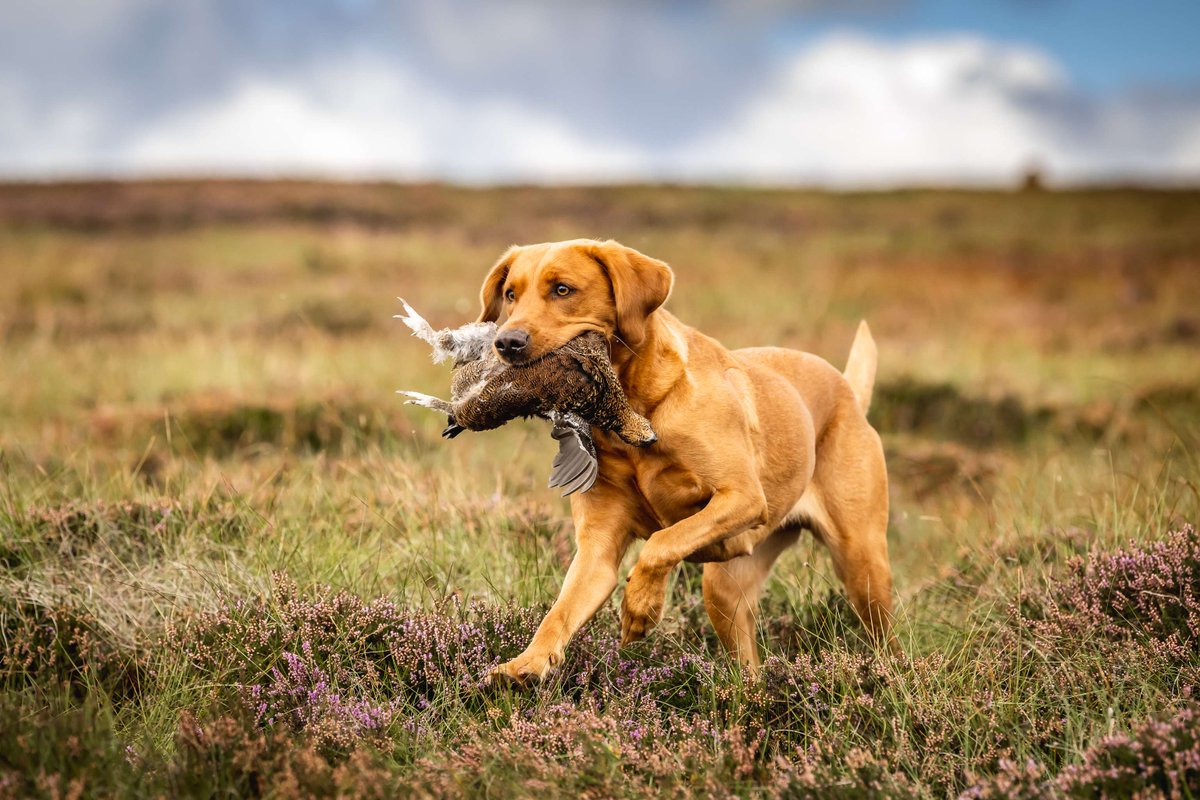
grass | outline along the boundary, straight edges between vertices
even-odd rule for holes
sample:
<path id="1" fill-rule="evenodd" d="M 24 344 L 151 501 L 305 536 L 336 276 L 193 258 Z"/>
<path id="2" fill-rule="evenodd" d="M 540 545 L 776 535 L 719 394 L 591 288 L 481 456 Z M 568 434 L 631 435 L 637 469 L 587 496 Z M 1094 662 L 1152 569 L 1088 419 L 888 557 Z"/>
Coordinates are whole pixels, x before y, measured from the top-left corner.
<path id="1" fill-rule="evenodd" d="M 1200 518 L 1200 194 L 1127 190 L 1024 194 L 933 191 L 858 194 L 651 187 L 472 190 L 423 185 L 219 182 L 0 186 L 0 796 L 644 796 L 1196 796 L 1200 789 L 1194 722 L 1200 684 L 1200 547 L 1188 525 Z M 618 652 L 615 599 L 579 637 L 554 681 L 528 694 L 482 688 L 485 670 L 519 652 L 560 585 L 573 545 L 565 502 L 543 488 L 554 444 L 535 421 L 444 443 L 437 416 L 400 405 L 394 389 L 444 390 L 447 377 L 391 318 L 401 293 L 441 325 L 473 317 L 480 277 L 507 244 L 582 236 L 614 237 L 670 261 L 679 275 L 672 310 L 732 346 L 780 343 L 843 362 L 858 319 L 867 317 L 880 344 L 881 373 L 872 415 L 884 438 L 892 481 L 891 546 L 904 657 L 875 657 L 864 643 L 823 550 L 806 538 L 779 562 L 764 599 L 760 631 L 767 665 L 754 682 L 727 662 L 705 619 L 696 568 L 676 571 L 666 618 L 648 641 Z"/>

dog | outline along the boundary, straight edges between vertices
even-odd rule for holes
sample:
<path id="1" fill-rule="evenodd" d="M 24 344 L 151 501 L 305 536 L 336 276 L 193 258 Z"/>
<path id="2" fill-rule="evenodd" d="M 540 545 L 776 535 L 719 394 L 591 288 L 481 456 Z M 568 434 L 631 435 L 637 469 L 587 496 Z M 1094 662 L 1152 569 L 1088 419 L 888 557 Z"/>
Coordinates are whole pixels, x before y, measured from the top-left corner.
<path id="1" fill-rule="evenodd" d="M 814 355 L 773 346 L 730 350 L 663 309 L 675 282 L 669 265 L 614 241 L 579 240 L 511 247 L 491 268 L 482 285 L 480 322 L 500 321 L 494 345 L 500 358 L 513 365 L 538 359 L 588 331 L 600 331 L 610 343 L 611 361 L 632 407 L 651 421 L 659 441 L 641 450 L 604 431 L 595 430 L 600 475 L 590 492 L 570 497 L 577 547 L 557 599 L 523 653 L 492 670 L 488 680 L 527 684 L 542 680 L 562 662 L 569 639 L 597 612 L 616 588 L 622 559 L 635 537 L 646 541 L 628 577 L 621 608 L 621 645 L 643 639 L 662 617 L 669 573 L 684 560 L 703 563 L 703 600 L 709 617 L 728 653 L 752 673 L 760 664 L 755 634 L 758 597 L 776 559 L 807 530 L 827 548 L 852 605 L 873 641 L 892 649 L 892 578 L 887 545 L 888 481 L 881 439 L 866 419 L 876 373 L 877 349 L 866 322 L 860 323 L 844 373 Z"/>

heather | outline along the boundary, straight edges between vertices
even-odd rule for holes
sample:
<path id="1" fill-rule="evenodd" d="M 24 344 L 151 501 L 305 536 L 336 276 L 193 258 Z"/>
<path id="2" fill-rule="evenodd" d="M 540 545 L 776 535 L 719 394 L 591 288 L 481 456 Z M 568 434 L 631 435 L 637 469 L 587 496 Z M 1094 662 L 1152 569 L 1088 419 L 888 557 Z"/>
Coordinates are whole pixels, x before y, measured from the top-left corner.
<path id="1" fill-rule="evenodd" d="M 1082 646 L 1119 651 L 1123 645 L 1132 645 L 1181 665 L 1194 663 L 1200 653 L 1200 534 L 1190 525 L 1144 547 L 1133 544 L 1110 553 L 1096 553 L 1087 558 L 1077 557 L 1068 565 L 1068 573 L 1054 589 L 1051 602 L 1040 607 L 1036 602 L 1026 609 L 1031 630 L 1050 641 L 1077 640 Z"/>
<path id="2" fill-rule="evenodd" d="M 487 787 L 515 797 L 542 789 L 598 796 L 635 796 L 652 791 L 674 796 L 825 796 L 840 790 L 851 796 L 987 796 L 1020 791 L 1102 797 L 1133 788 L 1184 797 L 1200 781 L 1189 687 L 1174 718 L 1141 722 L 1130 734 L 1109 735 L 1072 758 L 1061 751 L 1082 704 L 1102 705 L 1105 696 L 1082 697 L 1060 682 L 1061 663 L 1079 648 L 1080 625 L 1054 632 L 1024 616 L 996 617 L 975 643 L 989 658 L 970 652 L 893 657 L 876 654 L 852 636 L 828 648 L 771 657 L 756 680 L 737 674 L 706 640 L 657 638 L 622 652 L 611 619 L 585 628 L 558 676 L 532 693 L 490 688 L 482 681 L 487 669 L 528 640 L 542 609 L 463 603 L 453 597 L 431 609 L 410 608 L 321 585 L 304 590 L 279 573 L 262 594 L 224 598 L 214 609 L 173 620 L 145 650 L 170 655 L 147 672 L 182 671 L 203 688 L 181 712 L 169 759 L 153 748 L 144 756 L 87 706 L 53 718 L 54 725 L 77 724 L 65 740 L 99 748 L 92 761 L 152 772 L 164 788 L 191 791 L 205 781 L 251 794 L 271 794 L 281 773 L 297 791 L 366 791 L 366 785 L 344 785 L 347 763 L 368 764 L 372 783 L 435 796 L 474 796 Z M 1189 527 L 1141 550 L 1126 548 L 1070 563 L 1065 582 L 1023 601 L 1053 619 L 1069 597 L 1112 589 L 1106 570 L 1122 564 L 1125 586 L 1154 578 L 1161 563 L 1187 564 L 1197 545 L 1194 530 Z M 26 645 L 4 661 L 11 674 L 56 667 L 62 649 L 89 668 L 107 663 L 109 652 L 79 649 L 81 619 L 73 627 L 56 620 L 41 649 Z M 1128 669 L 1157 670 L 1166 683 L 1194 680 L 1200 661 L 1194 650 L 1167 664 L 1141 638 L 1118 637 L 1128 650 L 1102 653 Z M 87 772 L 45 770 L 71 754 L 60 752 L 46 764 L 38 760 L 37 790 L 59 791 L 49 780 L 93 786 Z M 1185 601 L 1200 588 L 1200 572 L 1157 583 L 1160 602 Z M 110 714 L 133 702 L 121 679 L 101 672 L 89 677 L 108 691 Z M 1091 636 L 1111 635 L 1109 617 L 1089 620 Z M 9 764 L 32 760 L 24 737 Z M 53 753 L 61 747 L 52 730 L 37 741 Z M 66 704 L 66 680 L 49 697 Z M 196 765 L 196 748 L 213 751 Z M 109 751 L 120 744 L 123 762 Z"/>
<path id="3" fill-rule="evenodd" d="M 1194 193 L 1114 192 L 835 194 L 657 187 L 510 189 L 214 182 L 130 185 L 111 203 L 94 187 L 0 188 L 0 791 L 0 797 L 1080 797 L 1200 796 L 1200 538 L 1198 318 L 1200 225 Z M 482 272 L 510 242 L 609 235 L 668 259 L 680 274 L 672 309 L 733 346 L 767 342 L 811 350 L 841 364 L 858 318 L 868 317 L 881 347 L 874 419 L 883 434 L 891 478 L 891 544 L 902 655 L 875 654 L 864 639 L 823 549 L 808 536 L 782 559 L 764 594 L 758 627 L 765 665 L 750 677 L 727 661 L 705 618 L 698 569 L 686 564 L 673 576 L 664 623 L 645 642 L 618 648 L 620 589 L 572 643 L 557 674 L 531 690 L 486 686 L 487 670 L 521 651 L 557 591 L 574 548 L 566 503 L 543 487 L 554 445 L 536 421 L 442 442 L 439 419 L 402 408 L 395 388 L 443 389 L 445 375 L 392 323 L 396 293 L 420 300 L 438 326 L 470 318 Z"/>
<path id="4" fill-rule="evenodd" d="M 982 800 L 986 798 L 1096 798 L 1119 797 L 1157 798 L 1191 798 L 1200 793 L 1200 711 L 1195 704 L 1185 704 L 1176 712 L 1147 720 L 1130 731 L 1106 736 L 1084 751 L 1079 760 L 1051 778 L 1045 768 L 1033 760 L 1023 763 L 1003 762 L 994 777 L 963 792 L 963 800 Z"/>

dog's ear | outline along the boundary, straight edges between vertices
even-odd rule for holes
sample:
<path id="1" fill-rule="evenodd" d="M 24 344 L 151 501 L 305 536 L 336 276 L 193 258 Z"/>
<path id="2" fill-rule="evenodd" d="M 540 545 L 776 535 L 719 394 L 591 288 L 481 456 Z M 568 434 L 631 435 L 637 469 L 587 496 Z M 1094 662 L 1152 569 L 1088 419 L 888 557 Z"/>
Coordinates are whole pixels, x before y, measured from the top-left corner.
<path id="1" fill-rule="evenodd" d="M 615 303 L 617 335 L 630 347 L 637 347 L 644 339 L 647 318 L 667 301 L 674 283 L 674 276 L 670 267 L 664 262 L 646 255 L 612 240 L 596 243 L 589 253 L 604 269 L 611 284 Z"/>
<path id="2" fill-rule="evenodd" d="M 480 294 L 481 310 L 477 322 L 494 322 L 499 319 L 500 313 L 504 303 L 503 287 L 512 262 L 520 248 L 516 246 L 511 246 L 490 270 L 482 285 Z"/>

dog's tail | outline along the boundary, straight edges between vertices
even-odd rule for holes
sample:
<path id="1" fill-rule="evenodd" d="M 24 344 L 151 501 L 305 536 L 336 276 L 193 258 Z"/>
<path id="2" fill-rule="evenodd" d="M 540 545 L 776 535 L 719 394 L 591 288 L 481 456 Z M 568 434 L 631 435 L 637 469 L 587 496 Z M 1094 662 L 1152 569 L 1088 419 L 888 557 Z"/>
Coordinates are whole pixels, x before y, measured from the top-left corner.
<path id="1" fill-rule="evenodd" d="M 848 359 L 844 374 L 854 393 L 860 408 L 864 414 L 868 411 L 871 402 L 877 367 L 877 347 L 865 320 L 860 322 Z"/>

